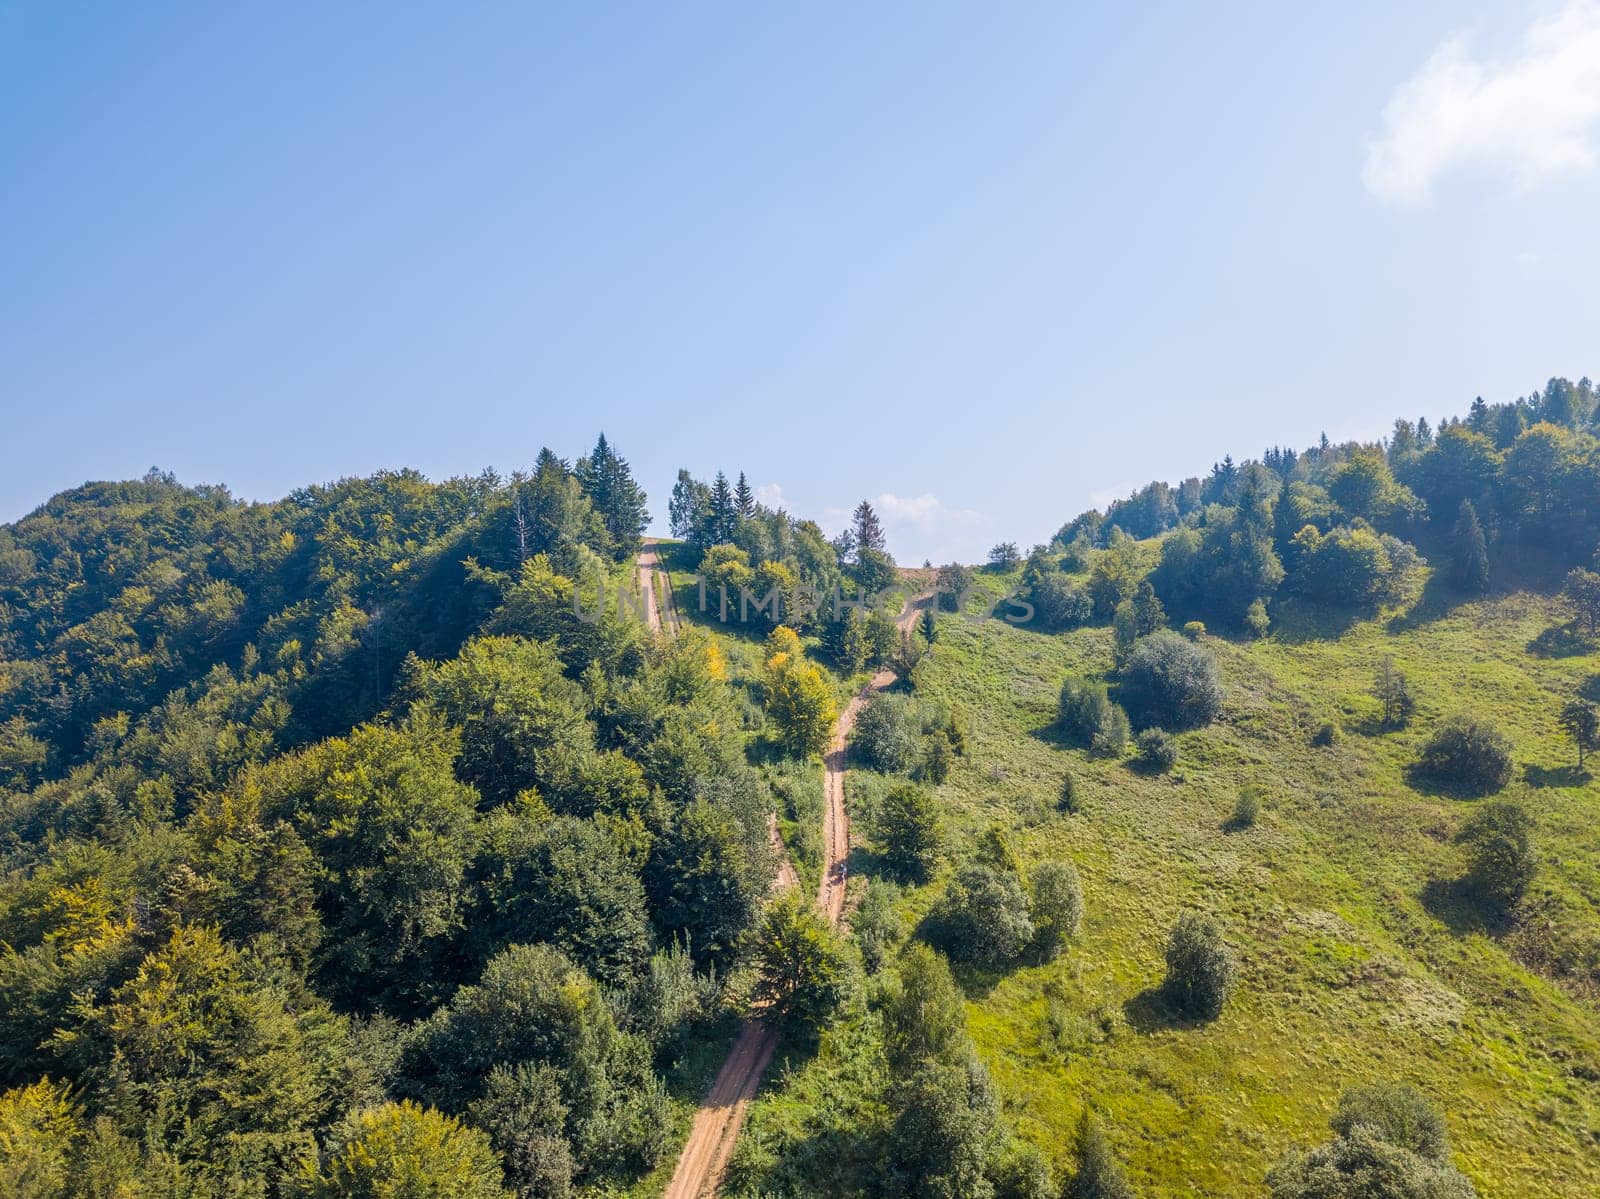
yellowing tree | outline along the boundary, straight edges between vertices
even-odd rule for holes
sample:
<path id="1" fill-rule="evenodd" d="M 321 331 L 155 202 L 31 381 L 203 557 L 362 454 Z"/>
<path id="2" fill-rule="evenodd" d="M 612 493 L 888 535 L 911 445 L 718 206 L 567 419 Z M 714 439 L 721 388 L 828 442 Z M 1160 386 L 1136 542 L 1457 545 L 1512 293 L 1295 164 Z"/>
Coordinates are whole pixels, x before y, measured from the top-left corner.
<path id="1" fill-rule="evenodd" d="M 779 625 L 767 639 L 766 688 L 766 712 L 778 729 L 778 739 L 786 750 L 800 757 L 826 750 L 838 712 L 832 692 L 820 670 L 804 659 L 799 639 L 792 629 Z"/>
<path id="2" fill-rule="evenodd" d="M 499 1162 L 485 1134 L 435 1110 L 404 1101 L 363 1112 L 353 1119 L 349 1138 L 330 1154 L 320 1170 L 308 1180 L 307 1192 L 316 1199 L 399 1199 L 403 1196 L 426 1196 L 430 1199 L 508 1199 Z"/>

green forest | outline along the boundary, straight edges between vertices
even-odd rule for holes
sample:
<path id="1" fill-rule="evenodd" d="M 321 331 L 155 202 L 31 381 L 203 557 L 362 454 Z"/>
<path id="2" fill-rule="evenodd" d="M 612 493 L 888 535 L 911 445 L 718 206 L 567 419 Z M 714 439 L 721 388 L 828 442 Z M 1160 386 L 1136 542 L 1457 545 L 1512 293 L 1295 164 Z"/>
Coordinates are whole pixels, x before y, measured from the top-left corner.
<path id="1" fill-rule="evenodd" d="M 1400 419 L 1381 440 L 1269 449 L 1066 519 L 1048 545 L 998 544 L 983 563 L 897 564 L 874 506 L 861 501 L 845 533 L 761 503 L 739 470 L 678 479 L 653 501 L 607 436 L 575 459 L 542 449 L 529 469 L 433 482 L 410 470 L 342 480 L 256 503 L 161 472 L 64 491 L 0 532 L 0 1191 L 32 1199 L 660 1196 L 743 1018 L 778 1031 L 777 1048 L 717 1181 L 724 1195 L 1063 1199 L 1191 1195 L 1403 1199 L 1600 1194 L 1600 601 L 1600 396 L 1591 382 L 1554 379 L 1533 394 L 1436 421 Z M 824 762 L 845 730 L 847 860 L 829 857 Z M 661 554 L 664 628 L 645 620 L 643 550 Z M 846 898 L 837 927 L 805 899 L 839 867 Z"/>

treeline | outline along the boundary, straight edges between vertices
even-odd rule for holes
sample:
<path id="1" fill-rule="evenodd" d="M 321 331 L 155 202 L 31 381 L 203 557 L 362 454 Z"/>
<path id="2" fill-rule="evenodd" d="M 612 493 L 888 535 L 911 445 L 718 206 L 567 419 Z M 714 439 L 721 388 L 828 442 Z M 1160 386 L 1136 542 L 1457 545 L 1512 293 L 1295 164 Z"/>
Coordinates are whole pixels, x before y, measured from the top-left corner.
<path id="1" fill-rule="evenodd" d="M 757 922 L 774 869 L 767 831 L 773 795 L 744 752 L 749 703 L 711 642 L 692 633 L 665 643 L 613 610 L 587 621 L 574 612 L 573 591 L 589 573 L 619 574 L 646 521 L 642 494 L 605 440 L 571 466 L 546 450 L 530 473 L 431 483 L 409 471 L 303 490 L 276 504 L 238 504 L 219 488 L 182 488 L 167 475 L 69 492 L 4 531 L 0 751 L 0 1191 L 31 1196 L 448 1194 L 557 1196 L 638 1177 L 664 1153 L 665 1072 L 695 1025 L 721 1010 L 721 984 Z"/>
<path id="2" fill-rule="evenodd" d="M 869 501 L 863 500 L 854 511 L 850 527 L 830 540 L 814 521 L 802 520 L 757 502 L 742 471 L 732 485 L 720 470 L 709 486 L 680 469 L 670 504 L 672 534 L 683 539 L 698 563 L 696 570 L 709 595 L 707 605 L 717 619 L 771 629 L 781 624 L 818 639 L 834 664 L 846 673 L 895 662 L 907 668 L 919 649 L 915 639 L 902 637 L 891 614 L 870 603 L 871 597 L 899 583 L 900 571 L 887 549 L 883 525 Z"/>
<path id="3" fill-rule="evenodd" d="M 1319 444 L 1303 451 L 1273 447 L 1256 460 L 1217 463 L 1206 478 L 1152 483 L 1103 511 L 1089 510 L 1061 527 L 1051 547 L 1035 551 L 1036 576 L 1059 564 L 1073 570 L 1099 549 L 1084 604 L 1058 579 L 1041 593 L 1047 622 L 1063 628 L 1093 617 L 1109 619 L 1119 603 L 1132 600 L 1146 573 L 1158 598 L 1177 619 L 1206 619 L 1236 630 L 1266 631 L 1271 601 L 1284 594 L 1326 607 L 1369 607 L 1403 597 L 1415 579 L 1424 556 L 1446 568 L 1443 576 L 1462 592 L 1482 593 L 1497 579 L 1511 583 L 1588 563 L 1600 537 L 1600 406 L 1592 382 L 1553 379 L 1543 391 L 1502 405 L 1475 401 L 1467 417 L 1442 420 L 1436 430 L 1425 421 L 1397 420 L 1393 435 L 1379 444 Z M 1132 542 L 1164 534 L 1153 572 Z"/>

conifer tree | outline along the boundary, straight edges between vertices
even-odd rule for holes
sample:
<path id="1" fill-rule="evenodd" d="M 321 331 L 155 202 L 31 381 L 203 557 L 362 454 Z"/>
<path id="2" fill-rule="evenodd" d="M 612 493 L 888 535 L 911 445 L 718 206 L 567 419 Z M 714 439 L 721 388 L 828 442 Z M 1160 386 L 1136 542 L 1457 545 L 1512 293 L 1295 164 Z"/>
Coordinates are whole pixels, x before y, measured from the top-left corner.
<path id="1" fill-rule="evenodd" d="M 853 516 L 853 547 L 859 564 L 863 554 L 869 551 L 884 551 L 886 547 L 885 534 L 880 520 L 869 501 L 864 499 L 855 510 Z"/>
<path id="2" fill-rule="evenodd" d="M 649 519 L 645 495 L 633 478 L 628 463 L 611 448 L 602 432 L 591 455 L 576 462 L 573 472 L 601 518 L 616 554 L 623 558 L 634 553 Z"/>
<path id="3" fill-rule="evenodd" d="M 736 525 L 737 508 L 732 489 L 724 472 L 718 471 L 710 492 L 708 508 L 710 539 L 711 544 L 723 544 L 731 541 Z"/>
<path id="4" fill-rule="evenodd" d="M 756 512 L 756 505 L 752 489 L 748 484 L 745 473 L 741 471 L 734 491 L 735 509 L 741 518 L 747 520 L 753 518 Z"/>
<path id="5" fill-rule="evenodd" d="M 1482 594 L 1488 587 L 1489 569 L 1486 540 L 1474 507 L 1470 500 L 1463 499 L 1460 505 L 1458 519 L 1453 533 L 1452 548 L 1452 580 L 1459 589 L 1470 594 Z"/>

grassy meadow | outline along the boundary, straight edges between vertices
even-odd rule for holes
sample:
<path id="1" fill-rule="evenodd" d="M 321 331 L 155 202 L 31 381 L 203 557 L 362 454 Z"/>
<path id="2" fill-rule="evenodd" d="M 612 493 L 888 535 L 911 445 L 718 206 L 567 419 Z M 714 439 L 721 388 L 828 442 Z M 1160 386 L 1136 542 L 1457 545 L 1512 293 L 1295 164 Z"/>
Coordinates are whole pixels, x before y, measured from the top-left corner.
<path id="1" fill-rule="evenodd" d="M 1600 667 L 1595 653 L 1541 657 L 1539 636 L 1561 619 L 1556 601 L 1524 592 L 1451 608 L 1438 603 L 1320 630 L 1287 608 L 1269 638 L 1252 644 L 1208 637 L 1228 690 L 1222 717 L 1210 727 L 1179 735 L 1181 758 L 1171 775 L 1150 775 L 1064 745 L 1054 732 L 1059 685 L 1067 674 L 1101 675 L 1112 667 L 1112 633 L 1101 626 L 1051 636 L 995 620 L 946 615 L 916 675 L 916 694 L 957 710 L 969 728 L 967 753 L 936 792 L 944 823 L 947 861 L 937 877 L 901 896 L 909 931 L 984 829 L 999 823 L 1024 863 L 1069 858 L 1082 874 L 1087 909 L 1081 932 L 1057 961 L 991 973 L 958 967 L 973 1035 L 1018 1132 L 1064 1162 L 1083 1106 L 1092 1104 L 1141 1195 L 1262 1195 L 1264 1175 L 1289 1149 L 1322 1141 L 1341 1089 L 1385 1078 L 1415 1083 L 1445 1111 L 1457 1162 L 1487 1196 L 1582 1196 L 1600 1193 L 1600 999 L 1595 988 L 1600 877 L 1594 854 L 1600 783 L 1575 771 L 1554 710 Z M 753 1112 L 734 1167 L 733 1192 L 849 1193 L 870 1170 L 885 1109 L 875 1019 L 865 1001 L 814 1044 L 787 1047 Z M 1451 836 L 1476 803 L 1414 786 L 1406 768 L 1437 719 L 1462 710 L 1491 716 L 1514 742 L 1518 774 L 1505 794 L 1520 794 L 1536 817 L 1540 868 L 1517 929 L 1487 927 L 1450 884 L 1462 868 Z M 1174 1024 L 1156 1000 L 1166 930 L 1190 907 L 1214 912 L 1239 956 L 1239 987 L 1224 1014 L 1210 1024 Z M 1380 731 L 1369 686 L 1385 654 L 1410 678 L 1419 707 L 1407 730 Z M 873 868 L 870 819 L 856 818 L 856 891 Z M 1243 788 L 1256 787 L 1263 801 L 1254 827 L 1237 827 L 1231 816 Z M 853 811 L 883 783 L 863 770 L 849 776 Z M 1080 812 L 1065 814 L 1056 802 L 1068 771 L 1078 781 Z M 1327 721 L 1338 729 L 1333 745 L 1314 747 L 1312 735 Z M 986 573 L 981 585 L 999 592 L 1013 579 Z"/>

